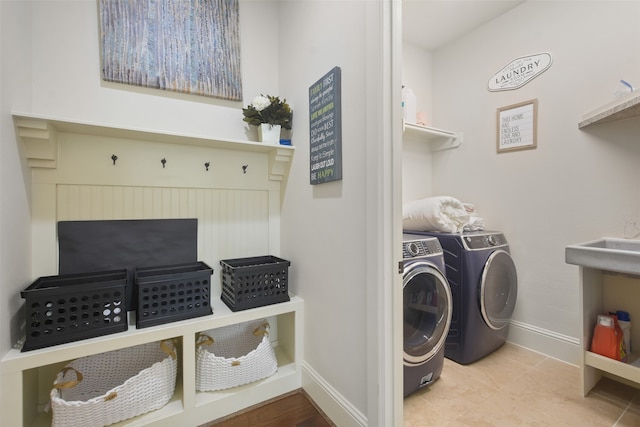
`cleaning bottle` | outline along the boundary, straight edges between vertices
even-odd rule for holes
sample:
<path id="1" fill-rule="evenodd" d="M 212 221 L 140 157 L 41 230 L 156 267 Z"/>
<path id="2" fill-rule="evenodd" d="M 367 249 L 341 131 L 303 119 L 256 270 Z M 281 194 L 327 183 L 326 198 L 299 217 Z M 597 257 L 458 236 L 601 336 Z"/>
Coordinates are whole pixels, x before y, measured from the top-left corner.
<path id="1" fill-rule="evenodd" d="M 416 97 L 413 91 L 409 88 L 404 85 L 402 87 L 402 102 L 403 120 L 407 123 L 415 124 L 417 120 L 416 101 Z"/>
<path id="2" fill-rule="evenodd" d="M 624 361 L 622 362 L 627 362 L 628 359 L 627 354 L 627 350 L 625 346 L 624 335 L 623 331 L 618 321 L 617 313 L 610 313 L 609 315 L 613 318 L 614 322 L 614 328 L 616 329 L 617 343 L 617 351 L 618 355 L 617 360 Z"/>
<path id="3" fill-rule="evenodd" d="M 599 315 L 595 328 L 591 344 L 591 351 L 600 355 L 614 359 L 619 360 L 620 355 L 619 350 L 619 341 L 615 327 L 615 323 L 613 317 L 606 315 Z"/>
<path id="4" fill-rule="evenodd" d="M 626 350 L 628 355 L 632 352 L 631 337 L 631 325 L 630 316 L 628 312 L 624 311 L 617 311 L 616 314 L 617 314 L 618 322 L 623 332 L 623 336 Z"/>

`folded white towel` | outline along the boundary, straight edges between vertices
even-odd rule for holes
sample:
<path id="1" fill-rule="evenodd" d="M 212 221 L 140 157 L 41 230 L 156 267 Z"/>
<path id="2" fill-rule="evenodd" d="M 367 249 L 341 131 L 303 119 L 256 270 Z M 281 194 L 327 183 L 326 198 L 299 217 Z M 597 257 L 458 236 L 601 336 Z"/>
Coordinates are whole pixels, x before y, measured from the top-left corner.
<path id="1" fill-rule="evenodd" d="M 464 231 L 479 231 L 484 230 L 484 219 L 474 214 L 471 214 L 468 222 L 464 227 Z"/>
<path id="2" fill-rule="evenodd" d="M 470 216 L 463 203 L 453 197 L 445 196 L 439 196 L 413 201 L 408 203 L 403 206 L 403 229 L 417 231 L 436 231 L 453 233 L 458 232 L 462 232 L 464 227 L 469 221 Z"/>

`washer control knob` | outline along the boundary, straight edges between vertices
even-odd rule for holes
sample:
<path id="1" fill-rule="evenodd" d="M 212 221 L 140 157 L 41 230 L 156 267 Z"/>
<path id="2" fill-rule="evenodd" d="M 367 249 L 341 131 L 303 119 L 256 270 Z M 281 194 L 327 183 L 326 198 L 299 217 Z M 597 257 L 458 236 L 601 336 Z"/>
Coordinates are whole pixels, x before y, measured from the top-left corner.
<path id="1" fill-rule="evenodd" d="M 420 253 L 419 246 L 414 242 L 410 242 L 407 247 L 408 250 L 411 256 L 416 256 Z"/>
<path id="2" fill-rule="evenodd" d="M 494 246 L 498 244 L 496 237 L 494 235 L 490 235 L 487 237 L 487 241 L 490 246 Z"/>

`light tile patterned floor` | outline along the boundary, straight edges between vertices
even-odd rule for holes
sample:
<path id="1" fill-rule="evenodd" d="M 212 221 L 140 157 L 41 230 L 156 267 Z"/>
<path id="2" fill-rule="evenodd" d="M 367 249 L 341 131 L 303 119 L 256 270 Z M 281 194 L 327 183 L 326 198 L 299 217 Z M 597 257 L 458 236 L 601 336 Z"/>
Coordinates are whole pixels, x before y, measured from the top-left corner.
<path id="1" fill-rule="evenodd" d="M 434 384 L 407 397 L 404 401 L 404 427 L 423 427 L 430 426 L 445 427 L 462 426 L 485 427 L 555 426 L 570 427 L 623 427 L 640 426 L 640 390 L 630 387 L 609 379 L 603 379 L 586 398 L 581 397 L 579 390 L 579 368 L 508 343 L 490 355 L 469 365 L 461 365 L 446 359 L 442 375 Z"/>

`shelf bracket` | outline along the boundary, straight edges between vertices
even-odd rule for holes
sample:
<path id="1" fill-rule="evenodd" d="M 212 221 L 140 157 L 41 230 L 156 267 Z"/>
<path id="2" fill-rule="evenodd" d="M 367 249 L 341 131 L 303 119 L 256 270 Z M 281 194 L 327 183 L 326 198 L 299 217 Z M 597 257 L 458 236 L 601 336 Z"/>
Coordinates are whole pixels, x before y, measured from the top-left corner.
<path id="1" fill-rule="evenodd" d="M 292 150 L 276 148 L 269 153 L 269 179 L 272 181 L 282 181 L 286 175 L 289 169 L 289 166 L 292 160 L 293 154 Z"/>
<path id="2" fill-rule="evenodd" d="M 456 148 L 460 146 L 462 142 L 462 133 L 456 133 L 435 128 L 409 123 L 403 121 L 403 133 L 406 135 L 424 139 L 431 144 L 432 151 L 441 151 Z"/>
<path id="3" fill-rule="evenodd" d="M 54 169 L 57 167 L 58 145 L 56 128 L 46 120 L 34 118 L 14 118 L 16 130 L 16 134 L 22 142 L 25 151 L 25 155 L 31 168 L 49 168 Z"/>
<path id="4" fill-rule="evenodd" d="M 435 139 L 431 142 L 432 151 L 442 151 L 457 148 L 462 144 L 463 137 L 463 133 L 457 133 L 451 137 L 443 137 Z"/>

